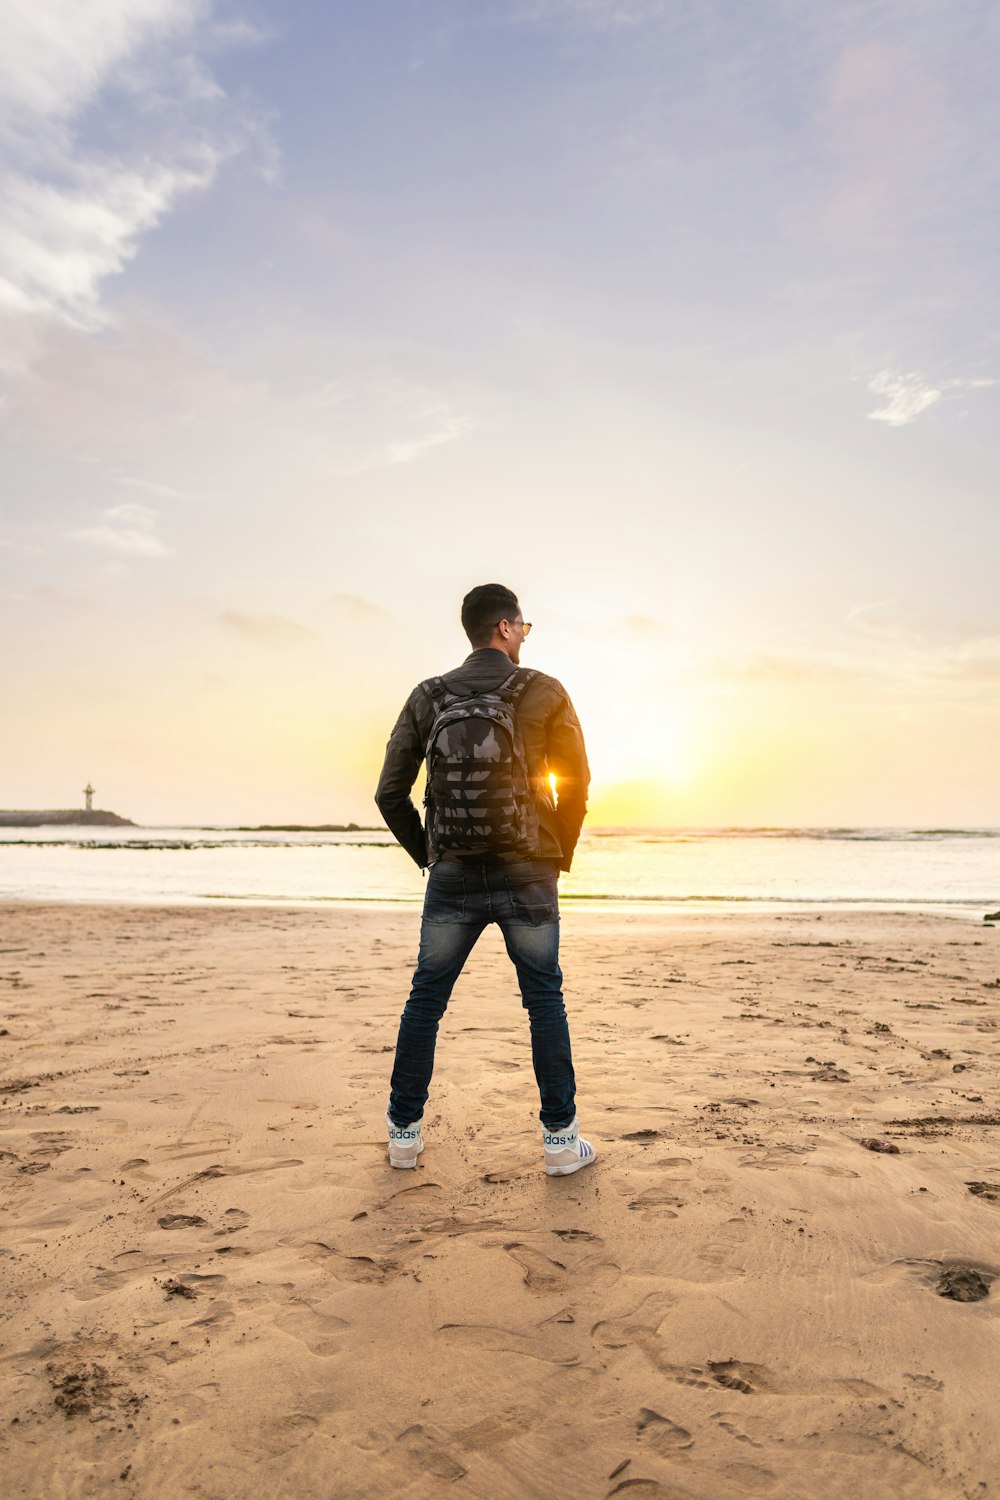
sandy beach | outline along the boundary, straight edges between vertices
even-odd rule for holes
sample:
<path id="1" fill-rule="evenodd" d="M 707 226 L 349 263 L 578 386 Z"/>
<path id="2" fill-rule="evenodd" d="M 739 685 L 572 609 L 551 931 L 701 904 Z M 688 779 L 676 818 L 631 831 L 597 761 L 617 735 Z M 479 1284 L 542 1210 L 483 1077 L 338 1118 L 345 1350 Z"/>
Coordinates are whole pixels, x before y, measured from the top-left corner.
<path id="1" fill-rule="evenodd" d="M 382 1119 L 395 1027 L 415 953 L 417 909 L 141 908 L 15 904 L 0 909 L 0 1277 L 5 1291 L 0 1376 L 0 1467 L 5 1497 L 338 1497 L 605 1497 L 960 1500 L 1000 1494 L 996 1415 L 1000 1284 L 974 1302 L 941 1295 L 942 1278 L 979 1293 L 1000 1273 L 1000 933 L 961 920 L 871 913 L 682 915 L 569 911 L 562 946 L 584 1128 L 601 1153 L 595 1168 L 563 1180 L 543 1176 L 526 1026 L 497 933 L 481 940 L 446 1017 L 419 1169 L 392 1173 L 385 1160 Z"/>

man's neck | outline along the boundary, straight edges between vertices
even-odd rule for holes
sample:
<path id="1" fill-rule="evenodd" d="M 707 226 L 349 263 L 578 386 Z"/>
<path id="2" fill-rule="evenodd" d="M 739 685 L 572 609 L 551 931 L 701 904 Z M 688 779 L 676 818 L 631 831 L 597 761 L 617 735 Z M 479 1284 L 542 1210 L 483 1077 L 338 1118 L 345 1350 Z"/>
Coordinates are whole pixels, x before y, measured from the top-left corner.
<path id="1" fill-rule="evenodd" d="M 512 664 L 517 665 L 518 661 L 517 655 L 514 654 L 516 649 L 513 642 L 506 642 L 501 636 L 496 636 L 490 643 L 489 649 L 496 650 L 508 657 Z"/>

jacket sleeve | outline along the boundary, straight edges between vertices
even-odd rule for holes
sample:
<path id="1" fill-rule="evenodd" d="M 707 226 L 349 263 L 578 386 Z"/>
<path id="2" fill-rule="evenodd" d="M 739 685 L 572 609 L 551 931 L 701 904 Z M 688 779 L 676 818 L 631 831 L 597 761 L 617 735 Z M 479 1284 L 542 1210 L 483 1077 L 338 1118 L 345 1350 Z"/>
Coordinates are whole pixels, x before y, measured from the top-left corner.
<path id="1" fill-rule="evenodd" d="M 375 795 L 375 801 L 387 825 L 399 843 L 421 869 L 427 865 L 427 844 L 421 817 L 409 794 L 420 770 L 424 748 L 415 710 L 415 695 L 411 694 L 396 722 L 387 745 L 384 762 Z"/>
<path id="2" fill-rule="evenodd" d="M 546 755 L 549 771 L 555 774 L 557 783 L 557 803 L 555 819 L 563 855 L 560 868 L 568 872 L 586 813 L 590 774 L 583 733 L 571 701 L 563 689 L 558 704 L 547 724 Z"/>

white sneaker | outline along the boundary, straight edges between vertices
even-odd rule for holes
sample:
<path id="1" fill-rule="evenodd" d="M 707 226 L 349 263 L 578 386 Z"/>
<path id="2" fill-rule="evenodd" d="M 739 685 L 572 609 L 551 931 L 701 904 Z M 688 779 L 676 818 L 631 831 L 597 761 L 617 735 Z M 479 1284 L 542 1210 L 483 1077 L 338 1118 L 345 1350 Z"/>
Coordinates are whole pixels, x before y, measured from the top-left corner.
<path id="1" fill-rule="evenodd" d="M 410 1169 L 415 1168 L 417 1159 L 424 1149 L 421 1131 L 422 1118 L 403 1127 L 395 1125 L 387 1112 L 386 1121 L 388 1132 L 388 1143 L 389 1163 L 393 1168 Z"/>
<path id="2" fill-rule="evenodd" d="M 592 1144 L 579 1136 L 578 1120 L 574 1119 L 570 1125 L 559 1131 L 555 1132 L 542 1127 L 542 1133 L 546 1175 L 569 1175 L 593 1163 L 596 1158 L 596 1152 Z"/>

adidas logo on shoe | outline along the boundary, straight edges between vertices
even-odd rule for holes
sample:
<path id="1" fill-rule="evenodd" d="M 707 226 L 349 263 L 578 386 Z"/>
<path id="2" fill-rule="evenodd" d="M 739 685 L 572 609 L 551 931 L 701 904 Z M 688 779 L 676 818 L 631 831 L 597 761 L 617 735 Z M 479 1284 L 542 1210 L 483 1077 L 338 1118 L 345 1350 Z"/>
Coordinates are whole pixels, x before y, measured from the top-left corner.
<path id="1" fill-rule="evenodd" d="M 569 1175 L 593 1163 L 596 1159 L 596 1151 L 591 1143 L 579 1136 L 578 1122 L 575 1118 L 570 1125 L 558 1131 L 552 1131 L 542 1127 L 543 1150 L 546 1175 Z"/>
<path id="2" fill-rule="evenodd" d="M 424 1149 L 421 1131 L 422 1118 L 405 1126 L 396 1126 L 387 1113 L 386 1120 L 388 1135 L 388 1150 L 390 1166 L 403 1169 L 411 1169 L 415 1167 L 417 1159 Z"/>

